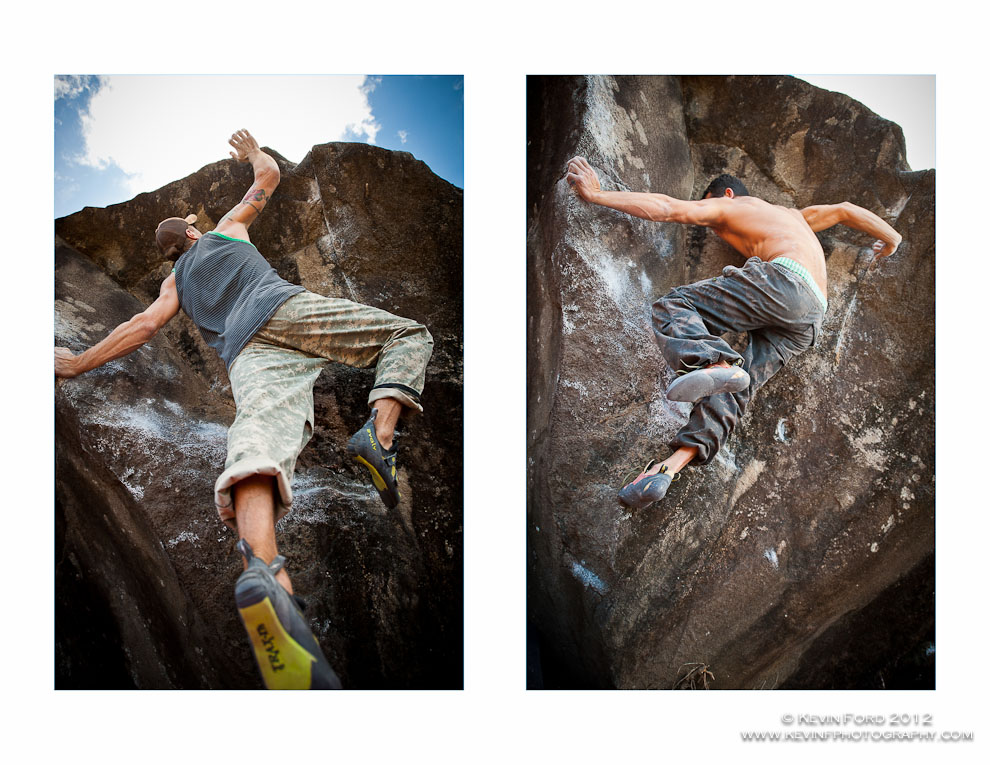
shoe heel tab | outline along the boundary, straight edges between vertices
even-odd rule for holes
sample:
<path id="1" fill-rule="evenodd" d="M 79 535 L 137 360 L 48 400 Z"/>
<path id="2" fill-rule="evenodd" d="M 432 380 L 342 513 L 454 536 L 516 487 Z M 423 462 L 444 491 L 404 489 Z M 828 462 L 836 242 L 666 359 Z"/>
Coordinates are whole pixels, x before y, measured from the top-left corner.
<path id="1" fill-rule="evenodd" d="M 269 566 L 269 570 L 273 575 L 279 572 L 284 566 L 286 562 L 286 558 L 280 554 L 274 558 Z"/>
<path id="2" fill-rule="evenodd" d="M 246 540 L 242 538 L 237 542 L 236 547 L 237 551 L 242 555 L 248 564 L 255 557 L 252 548 Z"/>

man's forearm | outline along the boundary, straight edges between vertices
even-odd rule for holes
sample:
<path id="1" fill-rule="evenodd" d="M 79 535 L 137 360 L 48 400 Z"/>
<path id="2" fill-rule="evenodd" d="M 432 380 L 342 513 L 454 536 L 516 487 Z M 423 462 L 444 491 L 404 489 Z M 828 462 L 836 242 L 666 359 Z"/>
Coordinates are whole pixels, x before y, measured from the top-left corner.
<path id="1" fill-rule="evenodd" d="M 621 211 L 639 218 L 659 222 L 672 220 L 673 212 L 672 198 L 662 194 L 639 192 L 609 191 L 597 191 L 584 198 L 590 202 Z"/>
<path id="2" fill-rule="evenodd" d="M 251 164 L 254 171 L 254 183 L 242 199 L 240 203 L 248 205 L 253 209 L 255 214 L 260 214 L 269 200 L 272 192 L 278 185 L 280 181 L 280 172 L 277 164 L 274 159 L 259 149 L 247 154 L 247 159 Z"/>
<path id="3" fill-rule="evenodd" d="M 843 224 L 869 234 L 885 242 L 893 252 L 902 240 L 901 235 L 875 213 L 848 202 L 845 206 L 845 217 Z"/>
<path id="4" fill-rule="evenodd" d="M 74 364 L 78 374 L 94 369 L 108 362 L 126 355 L 132 352 L 150 340 L 156 334 L 156 328 L 153 321 L 143 314 L 139 314 L 116 328 L 104 339 L 89 349 L 76 356 Z"/>
<path id="5" fill-rule="evenodd" d="M 267 174 L 272 175 L 277 178 L 281 175 L 277 163 L 272 157 L 261 150 L 262 149 L 258 149 L 248 154 L 248 160 L 252 166 L 254 173 L 256 179 L 260 179 Z"/>

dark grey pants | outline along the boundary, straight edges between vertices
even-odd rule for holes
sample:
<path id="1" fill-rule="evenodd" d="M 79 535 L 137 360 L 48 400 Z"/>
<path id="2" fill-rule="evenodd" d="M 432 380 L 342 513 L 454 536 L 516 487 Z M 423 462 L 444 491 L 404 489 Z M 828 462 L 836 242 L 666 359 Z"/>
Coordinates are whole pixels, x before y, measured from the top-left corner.
<path id="1" fill-rule="evenodd" d="M 728 265 L 719 276 L 675 289 L 654 303 L 652 313 L 653 329 L 662 352 L 669 365 L 680 374 L 723 361 L 741 364 L 751 377 L 751 386 L 744 391 L 716 395 L 703 399 L 694 406 L 687 424 L 679 431 L 670 445 L 674 448 L 698 447 L 695 464 L 705 464 L 711 461 L 728 438 L 745 409 L 752 395 L 793 357 L 811 347 L 818 339 L 825 312 L 824 307 L 810 287 L 800 276 L 786 268 L 752 257 L 740 268 Z M 732 331 L 748 333 L 748 343 L 741 356 L 720 336 Z"/>

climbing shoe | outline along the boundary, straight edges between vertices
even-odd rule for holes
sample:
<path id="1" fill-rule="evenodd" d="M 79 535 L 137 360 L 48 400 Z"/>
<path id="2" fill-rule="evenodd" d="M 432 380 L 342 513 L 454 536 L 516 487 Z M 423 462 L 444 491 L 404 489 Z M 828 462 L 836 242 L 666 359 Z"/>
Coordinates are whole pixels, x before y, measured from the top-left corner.
<path id="1" fill-rule="evenodd" d="M 385 450 L 379 442 L 374 424 L 377 414 L 377 409 L 372 409 L 369 419 L 348 441 L 347 450 L 354 460 L 363 466 L 369 471 L 373 483 L 385 505 L 391 509 L 398 505 L 400 498 L 396 475 L 396 449 Z"/>
<path id="2" fill-rule="evenodd" d="M 718 366 L 695 370 L 681 376 L 672 383 L 667 390 L 666 395 L 669 400 L 681 402 L 696 402 L 705 397 L 722 393 L 743 391 L 750 386 L 750 376 L 741 366 L 735 365 L 726 368 Z"/>
<path id="3" fill-rule="evenodd" d="M 618 497 L 621 504 L 627 507 L 637 509 L 643 509 L 664 498 L 667 491 L 672 481 L 679 479 L 679 473 L 671 474 L 667 472 L 667 466 L 663 465 L 658 473 L 647 476 L 647 472 L 656 462 L 651 460 L 636 479 L 626 484 L 619 492 Z"/>
<path id="4" fill-rule="evenodd" d="M 242 539 L 237 544 L 237 548 L 247 562 L 247 567 L 238 579 L 235 588 L 235 599 L 239 614 L 246 630 L 265 685 L 270 690 L 305 689 L 341 689 L 340 680 L 324 656 L 301 611 L 304 605 L 300 599 L 288 593 L 276 580 L 274 575 L 284 566 L 285 558 L 279 554 L 270 565 L 254 555 L 249 543 Z"/>

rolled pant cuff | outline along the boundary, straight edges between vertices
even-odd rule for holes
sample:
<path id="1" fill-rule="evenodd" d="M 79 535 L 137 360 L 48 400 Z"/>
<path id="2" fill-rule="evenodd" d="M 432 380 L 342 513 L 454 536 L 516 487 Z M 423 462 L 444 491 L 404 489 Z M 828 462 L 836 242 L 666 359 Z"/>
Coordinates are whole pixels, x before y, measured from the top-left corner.
<path id="1" fill-rule="evenodd" d="M 232 494 L 232 488 L 236 483 L 255 475 L 267 475 L 275 478 L 278 491 L 276 498 L 275 517 L 276 523 L 290 511 L 293 500 L 289 477 L 272 460 L 261 457 L 251 457 L 240 460 L 226 469 L 217 480 L 215 486 L 215 505 L 221 520 L 230 528 L 236 531 L 236 520 Z"/>
<path id="2" fill-rule="evenodd" d="M 694 440 L 689 435 L 685 437 L 679 437 L 668 445 L 674 451 L 683 448 L 694 448 L 698 449 L 697 453 L 690 463 L 692 467 L 701 466 L 707 464 L 715 457 L 722 445 L 718 443 L 713 445 L 698 440 Z"/>
<path id="3" fill-rule="evenodd" d="M 391 387 L 387 386 L 376 387 L 371 390 L 368 400 L 369 405 L 377 400 L 385 398 L 391 398 L 397 400 L 406 407 L 416 412 L 422 413 L 423 409 L 418 399 L 413 397 L 409 392 L 397 387 Z"/>

